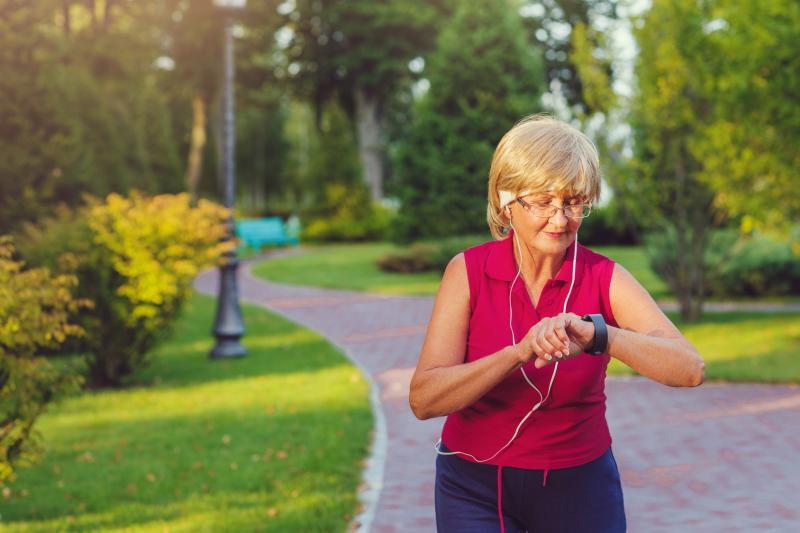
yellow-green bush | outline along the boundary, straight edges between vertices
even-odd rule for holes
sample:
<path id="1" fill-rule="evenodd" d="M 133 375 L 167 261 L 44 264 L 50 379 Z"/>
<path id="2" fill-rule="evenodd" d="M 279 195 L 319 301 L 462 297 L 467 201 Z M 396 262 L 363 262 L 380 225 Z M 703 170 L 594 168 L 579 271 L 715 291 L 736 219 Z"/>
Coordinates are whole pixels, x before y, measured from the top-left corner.
<path id="1" fill-rule="evenodd" d="M 41 348 L 52 348 L 64 342 L 67 337 L 83 334 L 81 328 L 70 322 L 69 317 L 81 308 L 87 306 L 88 302 L 73 298 L 70 290 L 77 281 L 74 276 L 62 275 L 52 276 L 47 268 L 23 270 L 23 263 L 12 259 L 13 249 L 10 239 L 0 237 L 0 483 L 14 478 L 15 469 L 33 462 L 40 454 L 38 438 L 33 428 L 35 421 L 48 404 L 63 396 L 79 389 L 81 380 L 78 368 L 54 364 L 46 358 L 36 355 Z"/>
<path id="2" fill-rule="evenodd" d="M 26 229 L 27 243 L 21 248 L 24 256 L 41 264 L 66 266 L 79 277 L 77 294 L 94 302 L 93 310 L 82 312 L 78 321 L 88 333 L 77 349 L 88 354 L 91 381 L 98 386 L 119 385 L 134 369 L 146 364 L 149 352 L 168 332 L 182 304 L 190 293 L 192 280 L 201 269 L 214 264 L 231 244 L 222 242 L 228 211 L 216 204 L 203 200 L 192 208 L 188 194 L 147 196 L 135 192 L 128 198 L 112 193 L 103 201 L 90 198 L 87 207 L 74 211 L 63 211 L 55 218 Z"/>
<path id="3" fill-rule="evenodd" d="M 354 241 L 379 240 L 384 237 L 391 215 L 388 209 L 379 204 L 373 203 L 365 184 L 349 185 L 338 183 L 332 183 L 325 186 L 323 195 L 318 205 L 304 211 L 302 215 L 305 225 L 301 238 L 305 241 Z"/>

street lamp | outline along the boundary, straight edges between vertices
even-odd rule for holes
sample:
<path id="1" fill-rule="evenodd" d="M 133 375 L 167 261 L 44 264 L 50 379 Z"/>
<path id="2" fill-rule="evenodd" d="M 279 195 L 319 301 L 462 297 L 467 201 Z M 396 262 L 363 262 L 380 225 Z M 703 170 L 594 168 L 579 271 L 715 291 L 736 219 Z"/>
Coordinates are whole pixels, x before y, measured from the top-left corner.
<path id="1" fill-rule="evenodd" d="M 216 314 L 213 332 L 216 338 L 216 344 L 210 352 L 210 358 L 232 358 L 245 356 L 246 351 L 238 340 L 245 334 L 238 294 L 237 271 L 239 263 L 234 247 L 230 251 L 225 253 L 225 262 L 220 268 L 220 279 Z M 223 203 L 226 208 L 233 210 L 235 195 L 235 169 L 234 165 L 235 145 L 234 86 L 233 35 L 234 18 L 237 12 L 245 7 L 246 0 L 214 0 L 214 4 L 223 10 L 225 15 L 224 48 L 223 129 L 223 178 L 224 186 Z M 225 240 L 232 241 L 235 237 L 235 226 L 232 211 L 226 223 L 227 229 Z"/>

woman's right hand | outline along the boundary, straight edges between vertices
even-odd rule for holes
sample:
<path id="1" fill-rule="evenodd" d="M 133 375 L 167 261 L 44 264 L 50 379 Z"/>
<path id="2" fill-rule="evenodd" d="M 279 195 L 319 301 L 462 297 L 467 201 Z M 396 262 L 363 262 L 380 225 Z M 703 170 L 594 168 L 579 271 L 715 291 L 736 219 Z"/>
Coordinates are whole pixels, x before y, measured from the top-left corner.
<path id="1" fill-rule="evenodd" d="M 535 358 L 535 368 L 541 368 L 555 362 L 562 361 L 583 353 L 583 347 L 571 339 L 567 333 L 570 317 L 564 314 L 553 317 L 544 317 L 536 324 L 530 328 L 525 336 L 517 345 L 519 351 L 521 364 L 525 364 Z"/>

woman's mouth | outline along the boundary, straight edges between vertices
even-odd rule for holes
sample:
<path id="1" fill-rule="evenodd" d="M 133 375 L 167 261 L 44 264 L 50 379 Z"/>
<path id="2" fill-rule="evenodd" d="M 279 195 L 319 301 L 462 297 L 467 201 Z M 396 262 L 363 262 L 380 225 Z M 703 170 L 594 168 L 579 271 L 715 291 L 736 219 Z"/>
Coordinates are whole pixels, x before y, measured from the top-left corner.
<path id="1" fill-rule="evenodd" d="M 555 233 L 549 232 L 544 232 L 546 236 L 556 239 L 559 238 L 564 235 L 564 232 Z"/>

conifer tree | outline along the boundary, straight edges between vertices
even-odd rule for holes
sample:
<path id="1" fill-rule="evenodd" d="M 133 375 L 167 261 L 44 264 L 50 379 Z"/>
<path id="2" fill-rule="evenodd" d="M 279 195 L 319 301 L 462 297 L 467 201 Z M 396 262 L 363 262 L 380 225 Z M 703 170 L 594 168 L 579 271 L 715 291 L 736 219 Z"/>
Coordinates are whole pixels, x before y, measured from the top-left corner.
<path id="1" fill-rule="evenodd" d="M 542 61 L 539 53 L 527 40 L 519 15 L 507 0 L 493 0 L 479 3 L 462 1 L 453 16 L 443 28 L 425 74 L 430 83 L 430 90 L 418 105 L 415 120 L 406 139 L 396 152 L 396 168 L 399 175 L 401 208 L 398 218 L 392 229 L 392 238 L 399 241 L 486 231 L 487 176 L 493 149 L 504 133 L 519 119 L 542 109 L 540 98 L 543 87 Z"/>

